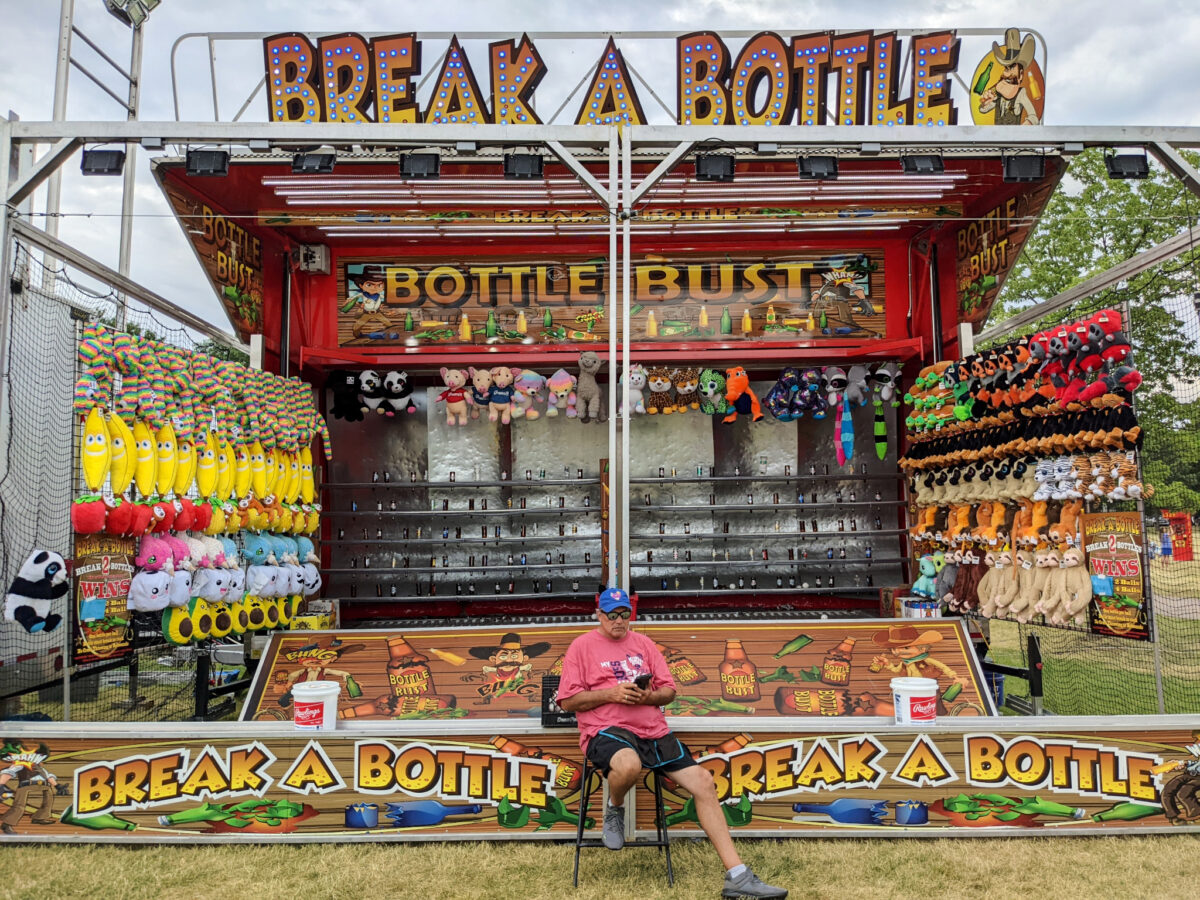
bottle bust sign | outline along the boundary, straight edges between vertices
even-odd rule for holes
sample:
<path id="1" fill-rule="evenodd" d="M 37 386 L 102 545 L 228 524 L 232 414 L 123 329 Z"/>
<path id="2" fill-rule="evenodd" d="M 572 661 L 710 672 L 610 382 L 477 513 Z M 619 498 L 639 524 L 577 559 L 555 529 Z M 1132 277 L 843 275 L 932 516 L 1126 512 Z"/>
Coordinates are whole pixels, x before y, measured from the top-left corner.
<path id="1" fill-rule="evenodd" d="M 389 660 L 387 670 L 390 688 L 397 697 L 410 697 L 436 693 L 428 663 L 428 657 L 418 652 L 401 636 L 388 640 Z"/>
<path id="2" fill-rule="evenodd" d="M 731 701 L 758 701 L 761 697 L 758 680 L 757 668 L 747 657 L 740 640 L 727 640 L 725 656 L 719 667 L 722 697 Z"/>

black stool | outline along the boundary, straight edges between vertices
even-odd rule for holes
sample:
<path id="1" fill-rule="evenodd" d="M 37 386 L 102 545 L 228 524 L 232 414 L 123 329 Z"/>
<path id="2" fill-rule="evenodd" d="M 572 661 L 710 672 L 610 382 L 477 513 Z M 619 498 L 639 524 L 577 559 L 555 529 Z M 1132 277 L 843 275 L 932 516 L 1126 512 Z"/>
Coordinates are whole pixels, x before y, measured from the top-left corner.
<path id="1" fill-rule="evenodd" d="M 665 851 L 668 885 L 673 887 L 673 873 L 670 844 L 667 830 L 666 815 L 661 785 L 661 776 L 656 770 L 650 770 L 653 775 L 656 836 L 654 840 L 647 839 L 627 841 L 624 847 L 658 847 L 660 854 Z M 587 812 L 592 793 L 592 775 L 599 772 L 585 756 L 580 803 L 578 813 L 578 825 L 575 846 L 573 885 L 578 888 L 580 849 L 604 847 L 603 841 L 593 839 L 585 840 L 583 836 Z M 603 809 L 600 821 L 603 828 Z"/>

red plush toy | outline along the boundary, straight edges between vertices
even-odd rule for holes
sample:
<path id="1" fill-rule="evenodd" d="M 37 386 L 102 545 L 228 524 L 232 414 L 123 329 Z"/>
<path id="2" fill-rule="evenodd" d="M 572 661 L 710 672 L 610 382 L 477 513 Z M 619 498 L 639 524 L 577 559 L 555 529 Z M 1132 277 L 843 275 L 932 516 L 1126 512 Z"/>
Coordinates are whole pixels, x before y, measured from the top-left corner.
<path id="1" fill-rule="evenodd" d="M 161 501 L 154 504 L 152 508 L 153 521 L 150 528 L 150 533 L 161 533 L 170 531 L 173 525 L 175 517 L 175 511 L 174 506 L 169 502 L 165 501 Z"/>
<path id="2" fill-rule="evenodd" d="M 212 506 L 206 502 L 194 505 L 195 518 L 195 522 L 193 526 L 194 530 L 204 533 L 211 523 L 213 512 Z"/>
<path id="3" fill-rule="evenodd" d="M 1085 320 L 1068 326 L 1067 337 L 1067 369 L 1068 383 L 1059 396 L 1060 403 L 1064 405 L 1076 402 L 1087 385 L 1087 374 L 1080 364 L 1088 354 L 1090 346 L 1089 341 L 1089 322 Z"/>
<path id="4" fill-rule="evenodd" d="M 155 520 L 152 504 L 144 502 L 133 503 L 131 523 L 128 534 L 132 536 L 139 536 L 148 533 Z"/>
<path id="5" fill-rule="evenodd" d="M 108 508 L 105 530 L 109 534 L 115 536 L 127 536 L 131 534 L 135 504 L 129 501 L 118 498 Z"/>
<path id="6" fill-rule="evenodd" d="M 104 531 L 107 511 L 103 500 L 97 497 L 83 498 L 72 504 L 71 517 L 73 530 L 79 534 L 96 534 Z"/>
<path id="7" fill-rule="evenodd" d="M 196 508 L 193 502 L 186 498 L 180 498 L 175 501 L 175 516 L 172 528 L 177 531 L 186 531 L 195 527 L 196 521 Z"/>
<path id="8" fill-rule="evenodd" d="M 737 366 L 726 370 L 727 374 L 725 398 L 729 408 L 729 415 L 723 418 L 723 423 L 731 423 L 735 421 L 739 414 L 751 414 L 753 421 L 757 422 L 764 417 L 759 400 L 749 387 L 749 377 L 743 367 Z"/>

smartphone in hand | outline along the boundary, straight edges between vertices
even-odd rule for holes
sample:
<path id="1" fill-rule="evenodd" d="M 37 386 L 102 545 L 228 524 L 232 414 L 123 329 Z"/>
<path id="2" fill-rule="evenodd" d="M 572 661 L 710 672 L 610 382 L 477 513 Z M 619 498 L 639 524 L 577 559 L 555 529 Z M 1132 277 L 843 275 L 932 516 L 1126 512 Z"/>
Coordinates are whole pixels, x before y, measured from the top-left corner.
<path id="1" fill-rule="evenodd" d="M 634 683 L 639 689 L 644 690 L 650 689 L 649 688 L 652 676 L 652 673 L 647 672 L 639 675 L 634 679 Z"/>

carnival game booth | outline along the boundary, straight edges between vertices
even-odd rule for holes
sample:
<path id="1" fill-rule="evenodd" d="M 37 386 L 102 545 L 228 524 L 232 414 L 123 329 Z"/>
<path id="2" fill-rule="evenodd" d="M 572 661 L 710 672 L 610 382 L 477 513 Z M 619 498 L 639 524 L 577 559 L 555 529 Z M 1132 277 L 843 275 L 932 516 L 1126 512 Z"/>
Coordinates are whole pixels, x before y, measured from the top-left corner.
<path id="1" fill-rule="evenodd" d="M 228 374 L 230 409 L 194 357 L 175 370 L 128 352 L 151 380 L 130 402 L 154 409 L 158 395 L 210 389 L 218 460 L 226 431 L 235 463 L 215 484 L 217 506 L 234 505 L 247 565 L 243 608 L 230 610 L 230 627 L 272 634 L 238 724 L 157 727 L 134 738 L 124 726 L 25 725 L 9 728 L 5 754 L 43 780 L 71 781 L 66 812 L 47 786 L 21 834 L 40 840 L 254 841 L 568 837 L 575 832 L 582 768 L 576 728 L 553 701 L 562 654 L 588 623 L 598 588 L 617 583 L 638 597 L 639 628 L 660 645 L 680 692 L 666 712 L 716 778 L 727 821 L 741 834 L 1015 834 L 1168 830 L 1195 820 L 1196 718 L 1046 720 L 999 718 L 962 619 L 918 619 L 951 592 L 949 510 L 983 505 L 964 488 L 967 464 L 1006 460 L 1002 446 L 1022 438 L 1065 456 L 1067 405 L 1098 383 L 1097 399 L 1135 389 L 1116 356 L 1087 371 L 1066 367 L 1070 333 L 1043 349 L 1064 363 L 1044 373 L 1030 341 L 1008 361 L 1031 381 L 997 377 L 968 345 L 1079 142 L 932 139 L 900 121 L 895 140 L 821 141 L 787 130 L 587 125 L 567 128 L 454 127 L 337 140 L 337 125 L 311 123 L 318 145 L 289 125 L 240 156 L 158 158 L 153 170 L 241 337 L 260 335 L 264 374 Z M 920 705 L 935 724 L 896 724 L 895 677 L 921 676 L 936 685 Z M 190 600 L 163 619 L 183 643 L 205 638 L 222 611 Z M 667 784 L 668 822 L 682 834 L 696 831 L 691 801 Z M 1099 441 L 1137 442 L 1130 423 L 1106 422 Z M 969 612 L 994 613 L 979 578 Z M 986 506 L 1012 532 L 1007 511 L 1016 493 Z M 986 57 L 971 84 L 982 98 L 991 83 Z M 248 445 L 248 483 L 238 482 L 238 441 Z M 643 801 L 629 830 L 652 827 Z M 1018 434 L 1027 407 L 1042 430 Z M 992 524 L 969 512 L 969 533 Z M 298 541 L 295 504 L 311 546 Z"/>

